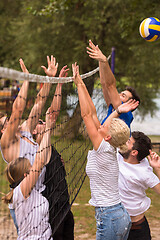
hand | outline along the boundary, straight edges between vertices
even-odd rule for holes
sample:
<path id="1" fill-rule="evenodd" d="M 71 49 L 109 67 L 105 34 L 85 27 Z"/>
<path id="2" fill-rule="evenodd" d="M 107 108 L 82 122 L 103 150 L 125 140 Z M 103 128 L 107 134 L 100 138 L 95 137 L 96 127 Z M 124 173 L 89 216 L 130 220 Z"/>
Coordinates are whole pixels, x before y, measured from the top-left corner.
<path id="1" fill-rule="evenodd" d="M 46 124 L 46 131 L 47 129 L 52 130 L 52 129 L 55 125 L 56 119 L 56 115 L 54 111 L 51 111 L 51 107 L 49 107 L 46 113 L 46 118 L 45 116 Z"/>
<path id="2" fill-rule="evenodd" d="M 156 168 L 160 168 L 160 157 L 157 153 L 153 152 L 150 150 L 150 155 L 148 157 L 151 167 Z"/>
<path id="3" fill-rule="evenodd" d="M 41 66 L 44 70 L 47 76 L 52 77 L 54 77 L 56 75 L 58 67 L 58 63 L 56 63 L 56 61 L 55 56 L 54 58 L 52 54 L 51 57 L 51 61 L 48 55 L 47 58 L 48 66 L 48 70 L 45 66 Z"/>
<path id="4" fill-rule="evenodd" d="M 130 99 L 130 100 L 122 104 L 118 107 L 119 112 L 122 113 L 126 113 L 133 110 L 138 107 L 139 103 L 140 102 L 132 99 Z"/>
<path id="5" fill-rule="evenodd" d="M 91 42 L 93 41 L 89 40 L 89 46 L 91 47 L 87 47 L 88 51 L 86 52 L 89 54 L 89 58 L 90 57 L 97 60 L 101 62 L 107 62 L 107 58 L 106 57 L 101 51 L 98 46 L 97 44 L 96 46 Z"/>
<path id="6" fill-rule="evenodd" d="M 61 70 L 59 76 L 60 77 L 67 77 L 69 69 L 69 67 L 68 69 L 66 64 Z M 67 68 L 67 69 L 66 70 L 66 68 Z"/>
<path id="7" fill-rule="evenodd" d="M 73 64 L 72 64 L 73 78 L 74 82 L 76 85 L 77 86 L 79 84 L 83 84 L 83 82 L 79 73 L 79 67 L 76 62 Z"/>
<path id="8" fill-rule="evenodd" d="M 21 68 L 24 73 L 28 73 L 29 75 L 29 72 L 26 67 L 22 59 L 19 59 L 19 61 Z"/>
<path id="9" fill-rule="evenodd" d="M 69 69 L 69 67 L 68 69 L 66 64 L 61 70 L 59 74 L 59 77 L 67 77 Z M 62 86 L 64 84 L 62 83 L 58 83 Z M 67 69 L 66 70 L 66 68 L 67 68 Z"/>

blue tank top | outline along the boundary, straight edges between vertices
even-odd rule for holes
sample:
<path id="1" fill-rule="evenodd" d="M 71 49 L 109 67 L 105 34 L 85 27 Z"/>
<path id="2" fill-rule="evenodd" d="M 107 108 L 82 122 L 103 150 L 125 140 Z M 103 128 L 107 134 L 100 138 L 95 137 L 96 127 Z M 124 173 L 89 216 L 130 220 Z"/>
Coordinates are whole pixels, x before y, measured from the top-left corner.
<path id="1" fill-rule="evenodd" d="M 130 111 L 126 113 L 122 113 L 119 117 L 121 119 L 127 124 L 130 129 L 131 122 L 133 121 L 133 115 L 131 111 Z M 101 124 L 102 126 L 103 124 L 111 113 L 114 111 L 113 105 L 111 103 L 109 106 L 107 115 L 103 120 Z"/>

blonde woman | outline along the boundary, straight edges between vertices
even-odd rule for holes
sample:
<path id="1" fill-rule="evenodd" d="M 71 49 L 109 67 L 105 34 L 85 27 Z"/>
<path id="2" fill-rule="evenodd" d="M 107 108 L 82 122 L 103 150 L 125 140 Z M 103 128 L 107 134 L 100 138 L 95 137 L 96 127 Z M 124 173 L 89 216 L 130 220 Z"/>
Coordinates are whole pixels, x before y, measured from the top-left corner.
<path id="1" fill-rule="evenodd" d="M 38 151 L 36 154 L 35 160 L 32 166 L 29 160 L 25 158 L 18 158 L 14 160 L 9 163 L 6 169 L 6 174 L 9 181 L 11 185 L 14 185 L 14 189 L 6 195 L 3 199 L 6 203 L 12 203 L 15 210 L 15 213 L 18 226 L 18 240 L 27 239 L 50 239 L 51 233 L 52 235 L 51 228 L 49 222 L 49 204 L 47 200 L 35 187 L 37 181 L 39 176 L 42 171 L 43 167 L 49 162 L 51 155 L 51 135 L 54 124 L 55 124 L 54 119 L 55 117 L 53 112 L 52 114 L 49 108 L 46 114 L 46 125 L 44 134 Z"/>
<path id="2" fill-rule="evenodd" d="M 112 113 L 107 119 L 103 125 L 101 125 L 97 117 L 96 110 L 91 98 L 79 74 L 79 68 L 76 63 L 72 64 L 73 76 L 74 81 L 77 87 L 81 111 L 81 115 L 84 121 L 89 137 L 93 144 L 93 150 L 88 152 L 88 159 L 86 169 L 87 174 L 90 180 L 91 198 L 89 202 L 91 205 L 95 207 L 95 214 L 97 226 L 96 240 L 114 240 L 127 239 L 131 224 L 130 218 L 127 212 L 121 203 L 118 188 L 118 176 L 119 172 L 117 159 L 116 156 L 116 148 L 120 148 L 122 152 L 126 150 L 126 142 L 129 138 L 131 132 L 125 122 L 117 118 L 122 113 L 127 112 L 137 107 L 139 103 L 134 100 L 130 100 L 126 103 L 119 106 L 117 110 Z"/>

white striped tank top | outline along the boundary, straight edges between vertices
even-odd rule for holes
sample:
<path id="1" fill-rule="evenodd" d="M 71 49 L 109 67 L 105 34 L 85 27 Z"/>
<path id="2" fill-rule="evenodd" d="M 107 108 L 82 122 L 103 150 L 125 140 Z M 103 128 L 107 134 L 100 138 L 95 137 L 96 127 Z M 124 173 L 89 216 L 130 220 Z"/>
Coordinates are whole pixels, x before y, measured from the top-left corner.
<path id="1" fill-rule="evenodd" d="M 105 207 L 112 206 L 121 202 L 120 200 L 118 186 L 118 180 L 119 170 L 118 163 L 116 155 L 116 149 L 103 139 L 99 147 L 96 152 L 94 149 L 89 151 L 88 154 L 88 159 L 86 168 L 86 172 L 90 180 L 91 198 L 89 202 L 92 206 L 99 207 Z"/>

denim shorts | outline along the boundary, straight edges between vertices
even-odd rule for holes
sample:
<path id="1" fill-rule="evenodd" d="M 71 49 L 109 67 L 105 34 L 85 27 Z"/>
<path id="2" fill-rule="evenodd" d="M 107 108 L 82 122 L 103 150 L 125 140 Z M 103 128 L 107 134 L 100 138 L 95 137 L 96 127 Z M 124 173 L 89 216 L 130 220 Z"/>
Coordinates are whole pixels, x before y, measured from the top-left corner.
<path id="1" fill-rule="evenodd" d="M 16 227 L 17 233 L 18 235 L 18 227 L 15 214 L 15 209 L 10 209 L 10 213 L 13 219 L 15 227 Z"/>
<path id="2" fill-rule="evenodd" d="M 124 206 L 120 203 L 110 207 L 96 207 L 95 210 L 95 215 L 97 227 L 96 238 L 96 240 L 127 240 L 131 226 L 131 221 L 130 217 Z"/>

